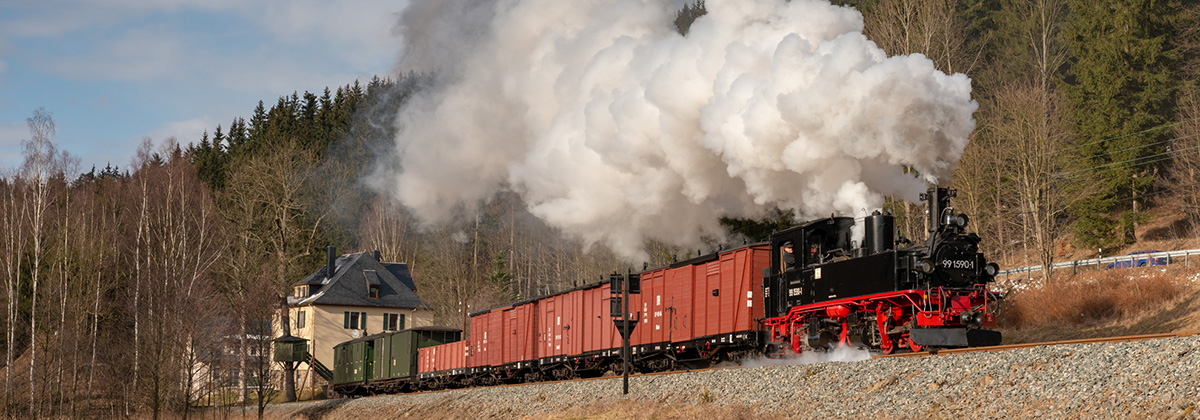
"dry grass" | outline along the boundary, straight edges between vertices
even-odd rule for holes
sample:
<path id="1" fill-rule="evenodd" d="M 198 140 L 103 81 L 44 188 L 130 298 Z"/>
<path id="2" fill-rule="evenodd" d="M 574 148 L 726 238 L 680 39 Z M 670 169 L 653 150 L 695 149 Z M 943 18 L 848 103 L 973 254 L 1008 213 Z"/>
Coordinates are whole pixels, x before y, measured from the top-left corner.
<path id="1" fill-rule="evenodd" d="M 1046 339 L 1057 340 L 1106 336 L 1178 332 L 1196 328 L 1195 321 L 1200 310 L 1200 290 L 1189 281 L 1185 271 L 1167 271 L 1155 269 L 1125 269 L 1083 273 L 1078 275 L 1056 277 L 1047 282 L 1035 284 L 1008 297 L 1002 306 L 999 319 L 1000 328 L 1005 330 L 1006 342 L 1040 341 Z"/>

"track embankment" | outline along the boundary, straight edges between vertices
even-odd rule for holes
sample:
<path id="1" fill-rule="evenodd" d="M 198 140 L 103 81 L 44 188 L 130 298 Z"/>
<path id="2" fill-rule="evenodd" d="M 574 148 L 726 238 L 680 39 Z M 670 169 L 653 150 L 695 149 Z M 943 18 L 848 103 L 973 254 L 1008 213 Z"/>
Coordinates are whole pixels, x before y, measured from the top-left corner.
<path id="1" fill-rule="evenodd" d="M 594 418 L 605 419 L 680 418 L 893 418 L 916 419 L 941 418 L 1168 418 L 1175 419 L 1200 418 L 1200 335 L 1170 336 L 1129 341 L 1048 345 L 978 352 L 940 352 L 938 357 L 888 357 L 852 362 L 831 362 L 801 365 L 730 368 L 665 375 L 631 377 L 631 395 L 621 396 L 621 378 L 474 389 L 278 405 L 268 408 L 269 418 L 312 418 L 357 420 L 368 418 L 456 419 L 461 418 Z"/>

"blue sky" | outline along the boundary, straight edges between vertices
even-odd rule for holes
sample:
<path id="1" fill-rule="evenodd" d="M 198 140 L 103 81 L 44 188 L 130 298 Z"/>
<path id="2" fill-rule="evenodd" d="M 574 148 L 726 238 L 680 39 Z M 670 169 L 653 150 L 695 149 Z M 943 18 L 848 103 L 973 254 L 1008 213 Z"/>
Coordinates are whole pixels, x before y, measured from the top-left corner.
<path id="1" fill-rule="evenodd" d="M 0 0 L 0 171 L 6 171 L 21 164 L 21 141 L 30 137 L 26 121 L 39 106 L 51 112 L 57 126 L 56 144 L 79 159 L 81 172 L 111 163 L 125 169 L 142 139 L 149 136 L 157 145 L 170 136 L 184 144 L 197 141 L 203 131 L 226 126 L 238 115 L 248 119 L 260 99 L 270 107 L 279 96 L 307 90 L 314 92 L 391 73 L 402 43 L 392 32 L 405 0 L 307 1 L 165 0 Z"/>

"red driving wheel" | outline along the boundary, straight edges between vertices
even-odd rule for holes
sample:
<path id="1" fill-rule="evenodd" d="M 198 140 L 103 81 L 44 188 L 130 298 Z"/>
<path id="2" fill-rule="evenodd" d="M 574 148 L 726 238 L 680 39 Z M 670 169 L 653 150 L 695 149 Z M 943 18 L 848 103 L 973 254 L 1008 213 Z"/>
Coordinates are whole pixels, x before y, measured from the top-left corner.
<path id="1" fill-rule="evenodd" d="M 908 334 L 905 334 L 905 339 L 908 343 L 908 347 L 914 352 L 918 352 L 922 351 L 923 347 L 922 345 L 918 344 L 911 340 L 911 337 L 908 336 Z"/>

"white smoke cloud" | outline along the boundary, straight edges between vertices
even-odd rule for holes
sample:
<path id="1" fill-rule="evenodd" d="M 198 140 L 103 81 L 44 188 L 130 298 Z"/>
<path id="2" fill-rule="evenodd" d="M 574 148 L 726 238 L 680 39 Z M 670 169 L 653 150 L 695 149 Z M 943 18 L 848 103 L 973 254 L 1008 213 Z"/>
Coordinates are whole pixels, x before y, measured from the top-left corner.
<path id="1" fill-rule="evenodd" d="M 742 361 L 740 365 L 745 368 L 754 368 L 766 366 L 779 366 L 804 365 L 831 362 L 854 362 L 868 360 L 872 357 L 868 350 L 840 344 L 834 348 L 827 351 L 808 351 L 798 354 L 786 351 L 779 357 L 774 358 L 760 357 L 752 357 Z"/>
<path id="2" fill-rule="evenodd" d="M 643 258 L 642 243 L 649 238 L 694 247 L 703 236 L 720 237 L 719 216 L 756 217 L 775 207 L 790 209 L 802 218 L 860 212 L 881 207 L 885 194 L 914 199 L 927 183 L 947 180 L 974 127 L 970 80 L 962 74 L 945 75 L 922 55 L 889 57 L 861 34 L 863 17 L 855 10 L 812 0 L 707 1 L 708 14 L 694 22 L 686 38 L 676 33 L 673 22 L 678 3 L 635 0 L 500 0 L 491 2 L 434 0 L 414 2 L 402 15 L 398 31 L 406 41 L 398 68 L 437 72 L 438 85 L 412 100 L 401 112 L 394 160 L 372 182 L 431 224 L 443 221 L 455 205 L 486 200 L 503 187 L 519 192 L 534 215 L 589 244 L 603 244 L 631 259 Z M 905 165 L 923 174 L 924 180 L 903 173 Z"/>

